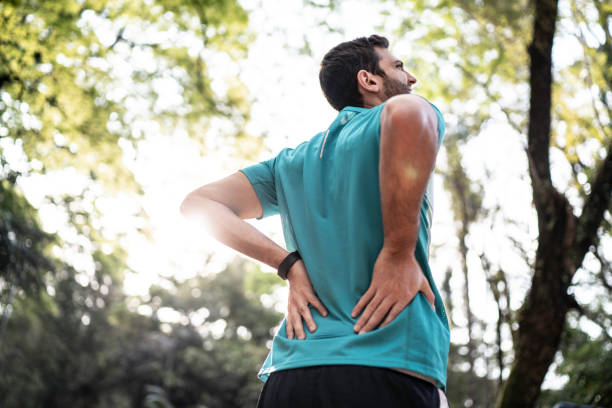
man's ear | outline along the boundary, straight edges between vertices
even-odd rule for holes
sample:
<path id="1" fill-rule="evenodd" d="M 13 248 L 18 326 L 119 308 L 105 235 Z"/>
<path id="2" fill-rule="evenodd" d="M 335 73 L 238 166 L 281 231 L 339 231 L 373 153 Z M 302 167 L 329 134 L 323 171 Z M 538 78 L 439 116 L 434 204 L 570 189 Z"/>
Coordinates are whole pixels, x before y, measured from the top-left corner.
<path id="1" fill-rule="evenodd" d="M 361 69 L 357 74 L 357 80 L 359 89 L 361 94 L 368 93 L 378 93 L 381 89 L 382 83 L 382 79 L 378 76 L 374 75 L 368 71 Z"/>

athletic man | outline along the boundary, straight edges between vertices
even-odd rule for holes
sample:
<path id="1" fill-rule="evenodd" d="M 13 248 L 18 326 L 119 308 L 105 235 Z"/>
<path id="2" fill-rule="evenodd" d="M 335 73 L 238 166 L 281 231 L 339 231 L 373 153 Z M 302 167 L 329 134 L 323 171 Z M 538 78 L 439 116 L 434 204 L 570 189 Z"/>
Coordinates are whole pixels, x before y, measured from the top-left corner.
<path id="1" fill-rule="evenodd" d="M 422 97 L 411 95 L 411 86 L 417 81 L 389 51 L 386 38 L 375 35 L 339 44 L 327 53 L 321 64 L 320 81 L 325 96 L 339 114 L 327 129 L 292 149 L 283 149 L 276 157 L 243 169 L 221 180 L 201 187 L 186 196 L 180 211 L 205 218 L 215 238 L 242 253 L 274 267 L 290 284 L 288 311 L 259 375 L 266 383 L 259 398 L 259 407 L 430 407 L 438 407 L 445 387 L 450 328 L 427 261 L 432 211 L 432 177 L 436 155 L 444 133 L 444 124 L 440 111 Z M 280 213 L 287 250 L 282 248 L 242 219 L 259 218 Z"/>

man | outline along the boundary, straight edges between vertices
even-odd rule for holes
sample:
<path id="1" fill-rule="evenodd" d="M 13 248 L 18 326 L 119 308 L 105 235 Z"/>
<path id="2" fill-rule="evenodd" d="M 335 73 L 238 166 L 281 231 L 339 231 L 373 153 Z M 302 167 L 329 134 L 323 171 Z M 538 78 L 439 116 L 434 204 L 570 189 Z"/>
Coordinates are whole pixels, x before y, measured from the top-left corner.
<path id="1" fill-rule="evenodd" d="M 182 214 L 203 217 L 214 237 L 237 251 L 274 267 L 290 284 L 288 311 L 259 375 L 266 383 L 259 398 L 259 407 L 411 407 L 438 407 L 445 387 L 449 339 L 449 329 L 444 307 L 428 266 L 429 232 L 432 214 L 432 177 L 437 152 L 445 131 L 441 113 L 426 100 L 410 93 L 416 78 L 404 70 L 402 63 L 389 52 L 387 39 L 376 35 L 343 43 L 330 50 L 321 63 L 320 82 L 326 98 L 339 114 L 329 128 L 293 149 L 283 149 L 276 157 L 246 168 L 226 178 L 201 187 L 187 195 L 181 207 Z M 280 213 L 287 250 L 280 247 L 242 219 L 264 217 Z"/>

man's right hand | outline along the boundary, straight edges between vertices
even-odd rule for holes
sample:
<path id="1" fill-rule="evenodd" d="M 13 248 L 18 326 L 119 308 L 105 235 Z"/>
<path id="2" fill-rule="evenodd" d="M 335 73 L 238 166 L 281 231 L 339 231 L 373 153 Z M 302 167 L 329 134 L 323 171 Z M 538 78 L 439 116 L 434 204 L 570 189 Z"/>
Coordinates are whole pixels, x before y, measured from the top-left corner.
<path id="1" fill-rule="evenodd" d="M 419 291 L 423 292 L 434 310 L 435 297 L 427 280 L 423 273 L 421 268 L 412 251 L 393 252 L 383 247 L 375 263 L 371 283 L 368 289 L 355 306 L 351 315 L 356 318 L 364 310 L 354 327 L 354 331 L 360 334 L 371 331 L 379 326 L 383 327 L 389 323 L 412 301 Z"/>
<path id="2" fill-rule="evenodd" d="M 289 283 L 289 288 L 288 311 L 286 321 L 286 332 L 287 338 L 292 339 L 296 336 L 300 340 L 305 339 L 305 333 L 303 325 L 303 320 L 311 332 L 316 331 L 316 325 L 313 319 L 308 305 L 311 304 L 323 317 L 327 316 L 328 312 L 322 303 L 315 294 L 303 260 L 299 260 L 290 267 L 287 276 Z"/>

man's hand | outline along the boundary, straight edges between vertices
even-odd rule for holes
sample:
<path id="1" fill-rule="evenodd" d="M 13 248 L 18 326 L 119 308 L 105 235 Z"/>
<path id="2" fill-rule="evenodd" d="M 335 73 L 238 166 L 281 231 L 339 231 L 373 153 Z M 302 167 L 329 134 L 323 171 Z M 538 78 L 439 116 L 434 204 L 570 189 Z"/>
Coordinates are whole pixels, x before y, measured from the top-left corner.
<path id="1" fill-rule="evenodd" d="M 405 251 L 401 253 L 392 253 L 383 247 L 375 263 L 371 283 L 368 289 L 358 302 L 352 312 L 352 318 L 357 317 L 365 307 L 363 313 L 354 326 L 354 331 L 360 334 L 374 330 L 383 319 L 385 319 L 380 326 L 382 328 L 393 320 L 413 299 L 419 291 L 423 292 L 434 309 L 435 296 L 416 259 L 413 252 Z"/>
<path id="2" fill-rule="evenodd" d="M 289 339 L 293 339 L 294 335 L 301 340 L 305 339 L 305 333 L 302 320 L 303 318 L 311 333 L 317 329 L 308 306 L 310 304 L 314 306 L 323 317 L 327 316 L 328 312 L 321 302 L 315 294 L 305 266 L 302 260 L 299 260 L 290 267 L 287 277 L 289 282 L 289 289 L 288 310 L 286 322 L 286 334 Z"/>

